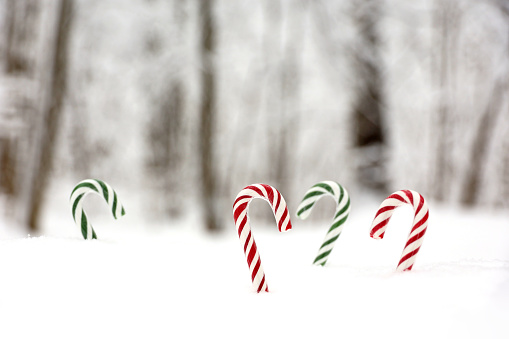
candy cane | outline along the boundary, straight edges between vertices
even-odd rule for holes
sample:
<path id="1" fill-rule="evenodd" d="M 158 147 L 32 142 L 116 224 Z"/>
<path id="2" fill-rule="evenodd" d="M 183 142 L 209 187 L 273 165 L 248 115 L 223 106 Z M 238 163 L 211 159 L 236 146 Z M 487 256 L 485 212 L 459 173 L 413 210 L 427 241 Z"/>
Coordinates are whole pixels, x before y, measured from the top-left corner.
<path id="1" fill-rule="evenodd" d="M 290 217 L 285 200 L 278 190 L 271 186 L 264 184 L 254 184 L 245 187 L 236 197 L 233 207 L 233 214 L 240 241 L 244 249 L 250 271 L 253 284 L 258 293 L 262 291 L 269 292 L 257 247 L 251 232 L 248 215 L 248 207 L 253 198 L 261 198 L 267 201 L 271 205 L 278 227 L 279 232 L 286 232 L 292 228 Z"/>
<path id="2" fill-rule="evenodd" d="M 395 209 L 400 206 L 406 203 L 413 206 L 415 214 L 411 231 L 396 270 L 401 271 L 411 270 L 416 259 L 416 256 L 423 242 L 423 237 L 427 229 L 429 213 L 426 201 L 419 193 L 411 190 L 402 190 L 392 194 L 384 200 L 380 206 L 371 227 L 370 236 L 375 239 L 382 239 L 384 235 L 388 223 Z"/>
<path id="3" fill-rule="evenodd" d="M 330 181 L 324 181 L 316 184 L 307 191 L 301 203 L 297 209 L 297 216 L 303 220 L 309 216 L 316 202 L 325 195 L 328 195 L 334 198 L 337 204 L 336 210 L 332 225 L 329 229 L 323 242 L 313 263 L 316 265 L 324 266 L 326 263 L 335 243 L 342 231 L 343 226 L 348 217 L 350 209 L 350 200 L 348 192 L 341 185 L 336 182 Z"/>
<path id="4" fill-rule="evenodd" d="M 97 239 L 96 233 L 89 222 L 85 213 L 82 207 L 84 197 L 90 193 L 95 193 L 103 196 L 110 208 L 115 219 L 124 215 L 125 215 L 125 211 L 119 200 L 118 200 L 116 192 L 106 183 L 100 180 L 90 179 L 82 181 L 76 185 L 70 197 L 71 211 L 75 222 L 81 229 L 84 239 Z"/>

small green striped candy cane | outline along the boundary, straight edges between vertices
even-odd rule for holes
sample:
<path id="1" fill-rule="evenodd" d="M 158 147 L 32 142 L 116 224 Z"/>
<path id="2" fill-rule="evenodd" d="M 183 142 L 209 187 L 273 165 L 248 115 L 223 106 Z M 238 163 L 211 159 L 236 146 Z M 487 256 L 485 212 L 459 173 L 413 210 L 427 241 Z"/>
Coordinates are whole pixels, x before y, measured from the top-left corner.
<path id="1" fill-rule="evenodd" d="M 97 239 L 96 234 L 86 215 L 82 207 L 83 201 L 85 196 L 91 193 L 95 193 L 104 197 L 110 208 L 115 219 L 117 219 L 125 214 L 124 208 L 118 199 L 115 191 L 106 183 L 100 180 L 94 179 L 88 179 L 82 181 L 76 185 L 70 196 L 70 202 L 72 215 L 75 222 L 81 230 L 84 239 Z"/>
<path id="2" fill-rule="evenodd" d="M 315 204 L 322 196 L 327 195 L 332 196 L 335 200 L 337 204 L 335 215 L 331 227 L 330 227 L 314 261 L 313 264 L 323 266 L 325 265 L 337 239 L 341 233 L 343 226 L 347 219 L 350 211 L 350 200 L 348 192 L 339 183 L 332 181 L 322 181 L 311 187 L 306 193 L 297 210 L 297 217 L 303 220 L 309 216 Z"/>

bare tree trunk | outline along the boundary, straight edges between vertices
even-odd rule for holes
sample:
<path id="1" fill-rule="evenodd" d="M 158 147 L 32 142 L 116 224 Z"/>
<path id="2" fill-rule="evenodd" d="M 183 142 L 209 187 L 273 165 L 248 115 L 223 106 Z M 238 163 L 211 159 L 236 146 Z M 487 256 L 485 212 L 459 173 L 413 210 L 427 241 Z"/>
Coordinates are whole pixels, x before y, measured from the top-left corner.
<path id="1" fill-rule="evenodd" d="M 216 117 L 216 72 L 213 58 L 216 42 L 215 24 L 213 16 L 213 7 L 215 3 L 213 0 L 199 1 L 199 9 L 201 28 L 200 53 L 202 65 L 201 80 L 201 97 L 200 110 L 199 139 L 200 171 L 202 183 L 201 196 L 204 213 L 206 228 L 209 232 L 221 230 L 218 223 L 217 204 L 216 200 L 219 199 L 217 185 L 217 180 L 213 150 L 214 132 Z"/>
<path id="2" fill-rule="evenodd" d="M 165 111 L 168 138 L 166 141 L 167 150 L 165 167 L 167 171 L 163 174 L 164 180 L 164 192 L 168 202 L 165 207 L 166 212 L 172 216 L 178 216 L 183 209 L 183 202 L 181 198 L 183 164 L 184 158 L 182 151 L 184 140 L 184 126 L 185 95 L 186 91 L 185 80 L 180 71 L 184 58 L 183 54 L 186 18 L 185 7 L 187 1 L 183 0 L 179 0 L 174 2 L 172 19 L 175 23 L 177 32 L 174 44 L 177 53 L 176 58 L 177 62 L 172 66 L 175 68 L 174 75 L 170 80 L 164 106 L 160 108 Z"/>
<path id="3" fill-rule="evenodd" d="M 16 141 L 9 138 L 0 138 L 0 192 L 4 193 L 7 195 L 11 196 L 15 195 L 16 191 L 15 182 L 16 165 L 15 157 L 12 153 L 12 150 L 15 149 L 13 143 Z"/>
<path id="4" fill-rule="evenodd" d="M 179 169 L 182 161 L 182 155 L 180 149 L 182 146 L 183 98 L 183 85 L 179 79 L 172 79 L 169 85 L 163 94 L 156 112 L 149 126 L 150 156 L 148 163 L 148 169 L 155 177 L 160 179 L 159 185 L 159 189 L 164 197 L 164 206 L 162 206 L 165 212 L 172 216 L 177 216 L 181 208 L 182 203 L 178 189 L 180 177 Z"/>
<path id="5" fill-rule="evenodd" d="M 28 126 L 28 121 L 35 105 L 35 101 L 30 92 L 30 85 L 34 77 L 35 60 L 32 51 L 36 44 L 40 2 L 36 0 L 7 0 L 4 2 L 5 22 L 3 60 L 2 70 L 6 72 L 5 82 L 6 100 L 0 104 L 0 108 L 10 121 L 14 122 L 12 126 L 3 126 L 6 132 L 0 131 L 0 190 L 13 202 L 20 198 L 20 184 L 23 180 L 23 160 L 27 153 L 22 151 L 24 145 L 29 143 L 30 135 L 23 129 Z M 15 215 L 19 211 L 13 211 Z"/>
<path id="6" fill-rule="evenodd" d="M 387 182 L 385 170 L 385 161 L 383 151 L 385 147 L 383 112 L 383 95 L 381 75 L 381 60 L 379 54 L 379 41 L 377 29 L 377 22 L 380 12 L 378 1 L 374 0 L 365 0 L 361 6 L 356 7 L 356 19 L 359 30 L 359 40 L 361 44 L 354 51 L 354 65 L 359 82 L 357 93 L 352 110 L 353 114 L 354 134 L 354 147 L 358 150 L 360 161 L 357 166 L 358 179 L 360 183 L 367 187 L 375 189 L 385 189 Z"/>
<path id="7" fill-rule="evenodd" d="M 485 166 L 488 153 L 488 147 L 490 138 L 494 133 L 496 125 L 496 121 L 503 111 L 502 104 L 504 100 L 504 96 L 507 91 L 506 83 L 502 81 L 498 81 L 492 91 L 490 99 L 478 125 L 476 134 L 472 148 L 469 164 L 471 165 L 467 169 L 467 174 L 463 186 L 461 202 L 466 205 L 471 206 L 478 202 L 478 196 L 481 186 L 481 181 Z"/>
<path id="8" fill-rule="evenodd" d="M 57 20 L 56 41 L 54 53 L 54 58 L 52 62 L 52 75 L 49 86 L 48 92 L 49 104 L 44 109 L 43 113 L 44 117 L 42 129 L 42 136 L 40 141 L 37 145 L 40 149 L 37 155 L 35 166 L 37 173 L 33 178 L 32 187 L 32 191 L 29 197 L 28 223 L 30 230 L 38 230 L 41 212 L 43 204 L 44 196 L 52 166 L 54 154 L 56 137 L 60 121 L 65 94 L 67 86 L 67 74 L 69 34 L 71 29 L 73 6 L 72 0 L 61 0 Z"/>

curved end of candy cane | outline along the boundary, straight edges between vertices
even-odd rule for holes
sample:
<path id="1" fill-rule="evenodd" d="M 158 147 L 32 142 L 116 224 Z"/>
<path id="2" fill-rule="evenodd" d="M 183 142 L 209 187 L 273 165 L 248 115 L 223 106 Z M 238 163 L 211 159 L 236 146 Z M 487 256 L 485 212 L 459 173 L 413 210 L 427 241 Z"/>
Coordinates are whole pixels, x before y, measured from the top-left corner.
<path id="1" fill-rule="evenodd" d="M 385 232 L 377 234 L 375 233 L 377 232 L 371 231 L 370 233 L 370 237 L 376 240 L 379 240 L 384 238 L 384 236 Z"/>
<path id="2" fill-rule="evenodd" d="M 371 226 L 370 237 L 377 240 L 385 238 L 384 237 L 385 233 L 385 229 L 388 223 L 389 219 L 386 220 L 379 223 L 375 222 L 377 220 L 375 219 Z"/>
<path id="3" fill-rule="evenodd" d="M 307 219 L 310 215 L 313 208 L 315 204 L 315 202 L 310 203 L 304 197 L 303 199 L 297 208 L 296 217 L 302 220 L 303 220 Z M 309 193 L 307 192 L 306 192 L 305 196 Z"/>
<path id="4" fill-rule="evenodd" d="M 121 209 L 119 215 L 117 215 L 114 213 L 113 212 L 113 217 L 117 220 L 122 217 L 125 216 L 126 213 L 125 210 L 123 206 L 121 206 Z"/>
<path id="5" fill-rule="evenodd" d="M 303 207 L 299 206 L 295 215 L 296 215 L 296 217 L 302 220 L 304 220 L 308 218 L 311 213 L 312 207 L 306 209 L 302 209 L 306 207 L 306 206 Z"/>

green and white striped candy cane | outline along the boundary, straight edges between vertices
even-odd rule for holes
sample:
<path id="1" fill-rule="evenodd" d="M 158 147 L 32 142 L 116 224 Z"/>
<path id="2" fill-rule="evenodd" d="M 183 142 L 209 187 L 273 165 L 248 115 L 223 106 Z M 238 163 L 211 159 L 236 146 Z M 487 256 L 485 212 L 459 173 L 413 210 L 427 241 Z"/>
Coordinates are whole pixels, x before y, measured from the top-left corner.
<path id="1" fill-rule="evenodd" d="M 71 210 L 74 220 L 79 227 L 81 227 L 81 231 L 84 239 L 97 239 L 96 233 L 89 222 L 85 213 L 82 207 L 83 201 L 85 196 L 91 193 L 95 193 L 104 197 L 110 208 L 115 219 L 117 219 L 125 214 L 124 208 L 118 199 L 115 191 L 106 183 L 100 180 L 94 179 L 86 179 L 77 184 L 71 194 L 70 199 Z"/>
<path id="2" fill-rule="evenodd" d="M 350 211 L 350 200 L 348 192 L 339 183 L 332 181 L 322 181 L 311 187 L 306 193 L 297 210 L 297 217 L 304 220 L 310 215 L 311 211 L 315 204 L 322 196 L 327 195 L 332 196 L 335 200 L 337 204 L 335 215 L 331 227 L 330 227 L 315 259 L 313 264 L 324 266 L 333 248 L 335 242 L 341 233 L 343 226 L 347 219 Z"/>

